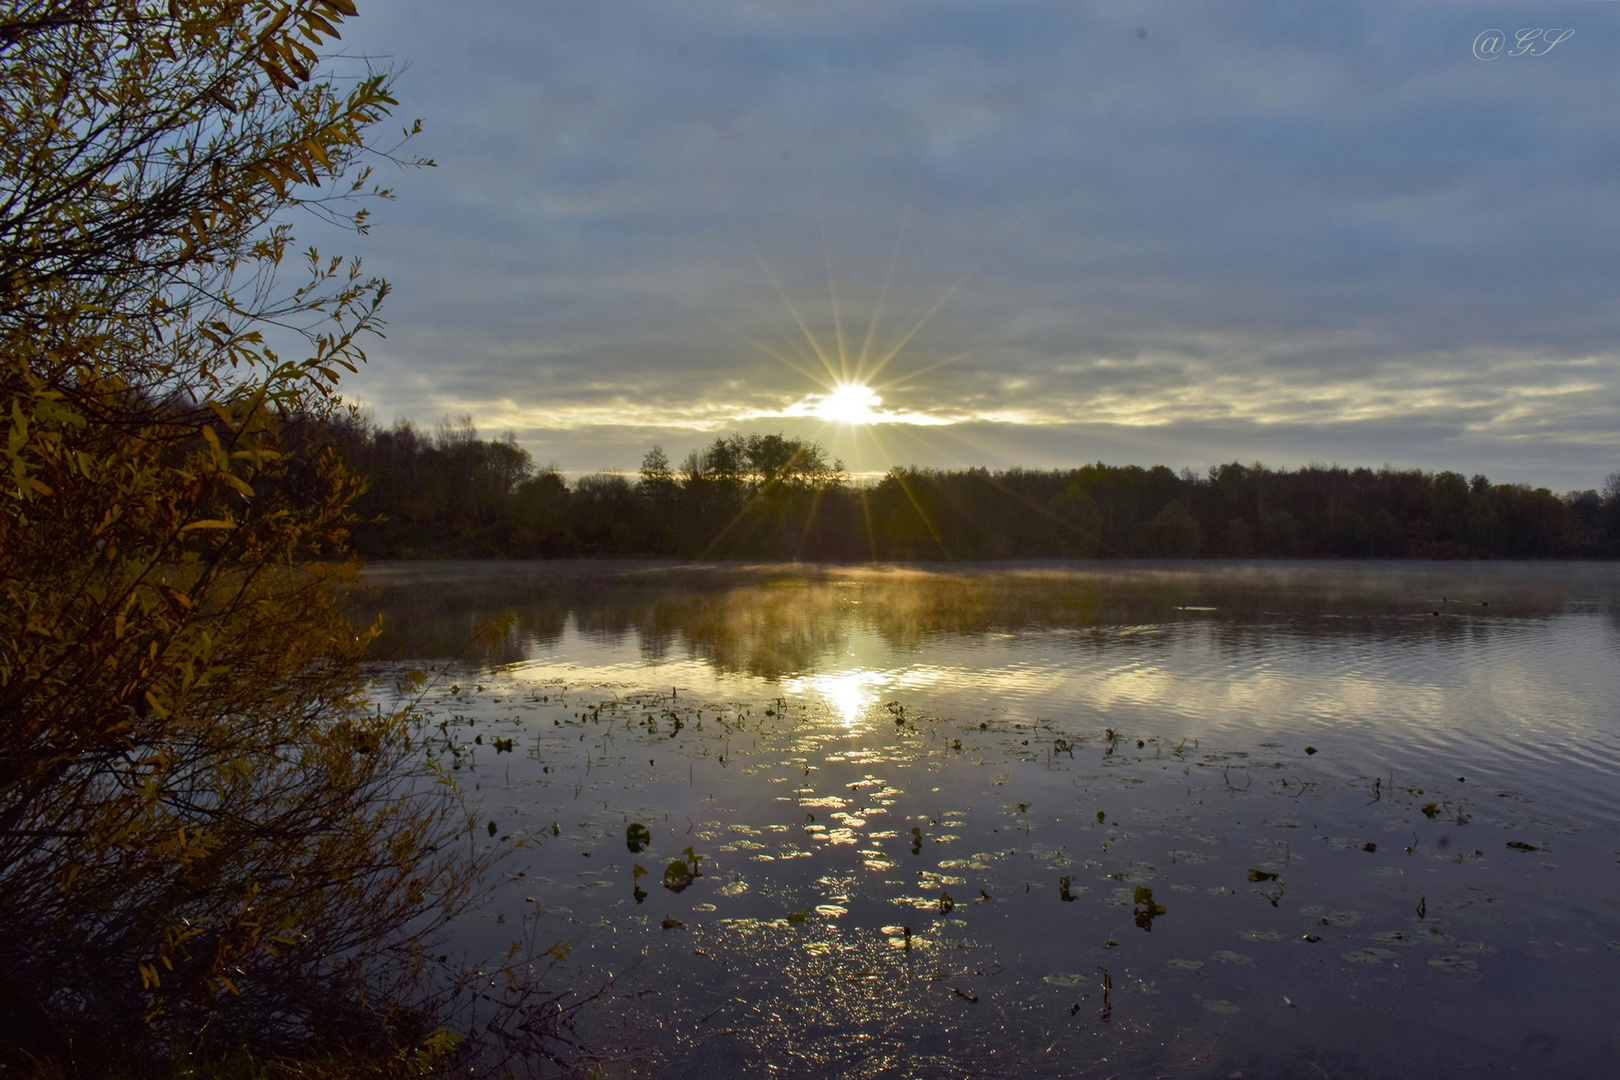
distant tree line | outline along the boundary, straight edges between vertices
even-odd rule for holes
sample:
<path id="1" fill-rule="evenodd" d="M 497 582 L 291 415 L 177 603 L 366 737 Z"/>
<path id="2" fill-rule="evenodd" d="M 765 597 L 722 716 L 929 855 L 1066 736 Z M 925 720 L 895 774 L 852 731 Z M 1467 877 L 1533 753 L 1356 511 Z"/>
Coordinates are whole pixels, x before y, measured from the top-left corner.
<path id="1" fill-rule="evenodd" d="M 818 443 L 775 433 L 722 436 L 675 466 L 660 447 L 647 451 L 638 477 L 600 472 L 569 485 L 554 468 L 538 467 L 512 436 L 485 441 L 465 417 L 428 434 L 403 421 L 385 429 L 356 419 L 324 430 L 367 484 L 354 541 L 360 553 L 383 558 L 675 556 L 723 559 L 948 560 L 1120 557 L 1527 559 L 1620 557 L 1620 472 L 1610 476 L 1604 489 L 1564 494 L 1449 472 L 1311 466 L 1294 470 L 1230 463 L 1201 474 L 1158 467 L 1094 465 L 1059 470 L 893 469 L 876 484 L 856 484 Z"/>

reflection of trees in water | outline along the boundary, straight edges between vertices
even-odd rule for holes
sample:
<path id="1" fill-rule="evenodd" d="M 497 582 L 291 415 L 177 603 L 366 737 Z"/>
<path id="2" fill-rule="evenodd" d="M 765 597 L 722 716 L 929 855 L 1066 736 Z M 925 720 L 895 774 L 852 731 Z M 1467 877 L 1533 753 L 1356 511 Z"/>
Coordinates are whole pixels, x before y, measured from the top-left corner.
<path id="1" fill-rule="evenodd" d="M 664 598 L 648 606 L 640 636 L 644 655 L 666 655 L 678 645 L 691 657 L 704 660 L 720 671 L 770 678 L 816 669 L 827 656 L 847 650 L 851 628 L 836 590 L 790 582 L 786 587 L 752 586 L 694 597 Z"/>
<path id="2" fill-rule="evenodd" d="M 1469 567 L 1377 564 L 1045 564 L 969 570 L 789 565 L 759 567 L 551 562 L 383 565 L 370 572 L 376 588 L 357 601 L 360 612 L 383 610 L 388 620 L 380 651 L 391 658 L 461 656 L 493 664 L 516 662 L 559 642 L 570 619 L 583 637 L 615 646 L 633 638 L 646 660 L 661 660 L 679 652 L 724 671 L 768 678 L 819 669 L 830 656 L 847 654 L 856 635 L 871 632 L 891 648 L 914 649 L 944 638 L 1019 631 L 1121 627 L 1201 620 L 1212 622 L 1218 646 L 1241 650 L 1286 634 L 1340 645 L 1353 638 L 1420 637 L 1437 641 L 1478 640 L 1502 627 L 1476 617 L 1543 617 L 1567 611 L 1575 598 L 1620 617 L 1620 567 L 1559 564 L 1500 564 Z M 513 633 L 495 649 L 468 646 L 480 629 L 508 609 L 519 615 Z M 1105 648 L 1113 634 L 1075 639 Z"/>
<path id="3" fill-rule="evenodd" d="M 381 612 L 386 626 L 371 654 L 378 659 L 451 658 L 460 657 L 494 665 L 517 662 L 527 658 L 537 646 L 551 645 L 562 638 L 567 618 L 567 606 L 557 606 L 548 595 L 516 587 L 499 575 L 474 572 L 442 576 L 425 573 L 394 575 L 371 573 L 372 587 L 351 597 L 351 608 L 357 621 L 366 621 Z M 493 648 L 476 641 L 479 633 L 504 611 L 517 611 L 518 618 L 511 632 Z"/>

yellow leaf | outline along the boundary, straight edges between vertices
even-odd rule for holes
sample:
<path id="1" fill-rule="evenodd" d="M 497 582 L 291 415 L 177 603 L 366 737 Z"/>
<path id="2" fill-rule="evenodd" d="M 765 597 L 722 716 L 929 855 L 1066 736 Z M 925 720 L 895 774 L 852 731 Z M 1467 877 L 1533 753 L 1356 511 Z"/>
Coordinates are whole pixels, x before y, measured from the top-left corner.
<path id="1" fill-rule="evenodd" d="M 228 472 L 222 472 L 219 475 L 222 480 L 229 484 L 245 497 L 252 497 L 254 494 L 254 489 L 243 480 Z"/>
<path id="2" fill-rule="evenodd" d="M 217 466 L 222 469 L 228 467 L 228 458 L 218 437 L 211 425 L 204 425 L 201 429 L 201 433 L 204 440 L 209 446 Z"/>
<path id="3" fill-rule="evenodd" d="M 304 17 L 307 24 L 314 26 L 333 38 L 340 38 L 340 34 L 332 24 L 314 12 L 307 12 Z"/>

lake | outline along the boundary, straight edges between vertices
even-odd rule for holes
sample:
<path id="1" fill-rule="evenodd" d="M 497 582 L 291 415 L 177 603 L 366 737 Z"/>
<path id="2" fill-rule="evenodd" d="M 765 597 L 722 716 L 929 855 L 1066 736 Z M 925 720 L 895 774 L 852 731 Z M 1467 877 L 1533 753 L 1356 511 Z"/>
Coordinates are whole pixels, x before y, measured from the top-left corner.
<path id="1" fill-rule="evenodd" d="M 602 1076 L 993 1077 L 1472 1077 L 1613 1075 L 1620 939 L 1620 567 L 1611 564 L 1159 562 L 899 567 L 566 563 L 381 563 L 361 607 L 388 617 L 375 673 L 382 688 L 413 667 L 430 675 L 420 708 L 436 741 L 430 749 L 477 806 L 479 843 L 509 851 L 488 904 L 453 930 L 463 954 L 540 968 L 558 989 L 597 997 L 574 1017 L 583 1059 Z M 480 629 L 509 609 L 517 622 L 493 648 L 474 642 Z"/>

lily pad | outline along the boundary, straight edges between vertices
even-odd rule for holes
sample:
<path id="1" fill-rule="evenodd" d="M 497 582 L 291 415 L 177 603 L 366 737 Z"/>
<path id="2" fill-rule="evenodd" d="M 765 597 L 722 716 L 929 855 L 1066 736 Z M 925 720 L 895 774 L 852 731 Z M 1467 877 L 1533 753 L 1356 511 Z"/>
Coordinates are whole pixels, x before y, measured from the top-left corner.
<path id="1" fill-rule="evenodd" d="M 671 860 L 663 873 L 663 883 L 666 888 L 676 892 L 682 891 L 692 883 L 694 875 L 687 863 L 681 860 Z"/>
<path id="2" fill-rule="evenodd" d="M 1455 956 L 1444 956 L 1431 959 L 1428 962 L 1429 966 L 1444 970 L 1473 971 L 1478 970 L 1478 964 L 1472 960 Z"/>

